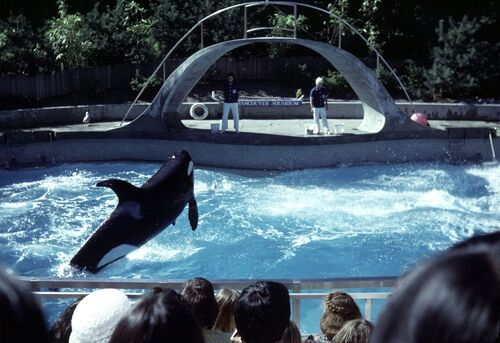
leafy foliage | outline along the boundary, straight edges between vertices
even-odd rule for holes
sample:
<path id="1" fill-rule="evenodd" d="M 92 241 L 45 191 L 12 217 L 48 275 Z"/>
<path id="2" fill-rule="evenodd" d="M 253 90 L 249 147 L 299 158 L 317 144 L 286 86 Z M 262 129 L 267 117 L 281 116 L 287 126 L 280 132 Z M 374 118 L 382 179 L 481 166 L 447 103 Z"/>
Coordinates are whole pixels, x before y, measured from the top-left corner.
<path id="1" fill-rule="evenodd" d="M 197 1 L 195 5 L 191 1 L 179 0 L 154 0 L 150 6 L 152 13 L 152 18 L 155 24 L 152 28 L 153 35 L 159 43 L 162 54 L 166 54 L 185 33 L 202 18 L 221 8 L 238 3 L 236 0 L 224 1 L 207 0 Z M 238 38 L 241 38 L 242 19 L 239 13 L 232 11 L 215 18 L 211 19 L 204 24 L 204 35 L 205 45 L 236 38 L 236 34 L 239 33 Z M 200 31 L 196 31 L 194 34 L 189 36 L 182 47 L 185 55 L 191 54 L 200 47 L 201 37 Z"/>
<path id="2" fill-rule="evenodd" d="M 131 80 L 130 83 L 131 89 L 135 91 L 140 91 L 146 84 L 148 80 L 148 77 L 145 77 L 139 74 L 136 74 L 136 77 Z M 162 80 L 158 77 L 154 76 L 148 85 L 149 88 L 157 88 L 162 84 Z"/>
<path id="3" fill-rule="evenodd" d="M 426 70 L 424 66 L 417 64 L 413 59 L 409 59 L 405 61 L 404 72 L 402 79 L 403 83 L 407 88 L 411 95 L 421 98 L 428 96 L 424 90 L 424 85 L 425 79 L 424 74 Z"/>
<path id="4" fill-rule="evenodd" d="M 296 65 L 286 62 L 283 69 L 283 74 L 286 82 L 290 85 L 294 86 L 294 88 L 306 89 L 307 90 L 314 81 L 314 77 L 309 67 L 305 64 L 300 64 Z"/>
<path id="5" fill-rule="evenodd" d="M 91 37 L 91 33 L 82 17 L 79 13 L 73 14 L 69 14 L 66 4 L 64 0 L 58 0 L 59 16 L 48 21 L 45 37 L 54 54 L 56 62 L 60 63 L 61 69 L 76 67 L 82 67 L 87 65 L 88 58 L 90 55 L 92 46 Z"/>
<path id="6" fill-rule="evenodd" d="M 495 62 L 495 59 L 489 60 L 487 51 L 498 50 L 498 46 L 492 46 L 490 42 L 476 40 L 476 36 L 482 25 L 477 18 L 469 19 L 466 15 L 460 21 L 456 21 L 450 17 L 447 21 L 441 20 L 436 30 L 438 38 L 439 45 L 433 48 L 432 53 L 432 66 L 424 73 L 426 89 L 433 98 L 454 97 L 463 97 L 476 92 L 480 89 L 482 81 L 487 81 L 491 76 L 492 68 Z"/>
<path id="7" fill-rule="evenodd" d="M 48 54 L 47 48 L 43 39 L 38 39 L 37 32 L 32 26 L 25 16 L 21 15 L 7 17 L 6 21 L 0 21 L 0 74 L 28 74 L 52 69 L 52 63 L 46 62 Z"/>
<path id="8" fill-rule="evenodd" d="M 296 30 L 297 33 L 300 30 L 308 30 L 309 28 L 306 17 L 302 15 L 297 16 L 297 21 L 294 15 L 287 15 L 283 13 L 279 12 L 273 15 L 270 19 L 270 23 L 274 28 L 271 32 L 271 36 L 278 37 L 293 37 L 293 32 L 289 30 Z M 276 56 L 285 54 L 296 46 L 288 45 L 279 45 L 273 44 L 269 46 L 269 56 L 273 57 Z"/>
<path id="9" fill-rule="evenodd" d="M 355 24 L 355 19 L 350 17 L 347 13 L 349 8 L 349 0 L 339 0 L 328 4 L 327 8 L 331 15 L 328 21 L 323 22 L 327 27 L 327 39 L 330 44 L 334 44 L 334 42 L 337 42 L 338 47 L 341 48 L 343 36 L 350 31 L 345 28 L 343 22 L 337 18 L 341 18 L 346 21 Z"/>
<path id="10" fill-rule="evenodd" d="M 149 12 L 135 1 L 117 0 L 115 7 L 108 7 L 101 13 L 97 4 L 91 11 L 87 13 L 86 19 L 92 32 L 93 40 L 93 47 L 91 57 L 93 64 L 129 63 L 136 64 L 143 63 L 152 59 L 160 56 L 160 44 L 154 36 L 153 31 L 156 20 L 150 16 Z"/>
<path id="11" fill-rule="evenodd" d="M 370 45 L 379 51 L 382 47 L 384 42 L 381 42 L 379 25 L 377 20 L 377 16 L 379 11 L 379 7 L 382 0 L 363 0 L 360 9 L 361 16 L 364 23 L 363 27 L 361 28 L 361 32 L 365 34 Z"/>
<path id="12" fill-rule="evenodd" d="M 345 79 L 340 72 L 337 71 L 327 70 L 327 76 L 323 77 L 325 86 L 331 95 L 338 95 L 343 94 L 350 91 L 351 89 L 349 85 Z"/>
<path id="13" fill-rule="evenodd" d="M 480 3 L 466 2 L 459 6 L 452 0 L 430 1 L 410 0 L 385 1 L 379 0 L 314 0 L 312 4 L 328 9 L 332 16 L 323 15 L 299 6 L 298 26 L 309 29 L 307 34 L 299 30 L 304 38 L 323 40 L 347 50 L 359 57 L 373 57 L 373 52 L 358 39 L 352 39 L 353 35 L 338 16 L 357 27 L 374 47 L 383 52 L 386 59 L 401 62 L 407 60 L 403 69 L 403 79 L 413 96 L 438 99 L 443 98 L 497 97 L 500 86 L 500 68 L 497 62 L 500 51 L 498 36 L 500 29 L 500 1 L 486 0 Z M 0 74 L 30 74 L 41 71 L 52 71 L 58 67 L 67 68 L 114 64 L 129 64 L 138 65 L 155 61 L 169 51 L 179 39 L 200 19 L 222 8 L 241 3 L 236 0 L 101 0 L 97 2 L 84 0 L 39 0 L 35 1 L 8 1 L 0 7 Z M 243 31 L 243 9 L 239 8 L 203 22 L 203 32 L 198 27 L 171 57 L 186 57 L 199 49 L 202 37 L 205 46 L 226 40 L 241 38 Z M 267 26 L 271 25 L 284 28 L 293 28 L 293 16 L 276 9 L 284 6 L 271 5 L 252 8 L 249 18 L 249 27 Z M 233 56 L 249 55 L 262 56 L 290 55 L 303 56 L 312 52 L 301 48 L 272 45 L 264 49 L 258 45 L 232 52 Z M 307 66 L 284 66 L 284 78 L 303 85 L 310 85 L 312 72 Z M 326 76 L 333 88 L 340 89 L 346 85 L 339 73 L 331 72 Z M 375 72 L 390 89 L 394 82 L 380 66 Z M 134 87 L 144 81 L 137 66 Z M 278 29 L 271 34 L 282 36 L 291 32 Z"/>

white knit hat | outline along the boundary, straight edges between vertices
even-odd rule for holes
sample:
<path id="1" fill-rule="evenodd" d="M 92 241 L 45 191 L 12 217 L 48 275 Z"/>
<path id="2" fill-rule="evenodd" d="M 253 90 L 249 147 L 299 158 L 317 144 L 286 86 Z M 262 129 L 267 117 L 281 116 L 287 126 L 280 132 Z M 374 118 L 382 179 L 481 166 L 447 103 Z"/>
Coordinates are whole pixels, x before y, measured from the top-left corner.
<path id="1" fill-rule="evenodd" d="M 115 289 L 101 289 L 86 296 L 77 306 L 73 314 L 71 322 L 72 330 L 68 343 L 108 343 L 116 325 L 123 316 L 130 311 L 131 303 L 124 293 Z"/>

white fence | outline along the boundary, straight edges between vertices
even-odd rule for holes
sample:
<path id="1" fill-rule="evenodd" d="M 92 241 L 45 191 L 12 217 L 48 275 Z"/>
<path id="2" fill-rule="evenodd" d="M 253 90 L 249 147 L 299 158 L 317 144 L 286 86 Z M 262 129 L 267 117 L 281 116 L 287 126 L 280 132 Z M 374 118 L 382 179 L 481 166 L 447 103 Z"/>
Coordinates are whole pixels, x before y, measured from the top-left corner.
<path id="1" fill-rule="evenodd" d="M 301 300 L 317 300 L 322 299 L 333 289 L 346 291 L 356 300 L 364 302 L 365 311 L 364 315 L 367 320 L 372 320 L 372 304 L 375 299 L 386 299 L 389 295 L 391 290 L 396 284 L 397 277 L 365 277 L 361 278 L 335 278 L 323 279 L 275 280 L 283 283 L 290 291 L 292 311 L 292 319 L 300 326 L 300 316 Z M 130 298 L 138 298 L 146 291 L 155 287 L 170 288 L 178 290 L 182 289 L 187 280 L 127 279 L 63 279 L 22 277 L 22 281 L 28 283 L 33 293 L 43 298 L 76 298 L 87 295 L 95 289 L 106 288 L 122 289 Z M 210 280 L 216 290 L 226 287 L 239 291 L 257 280 Z M 359 291 L 359 289 L 374 289 L 374 291 Z M 349 289 L 356 290 L 351 293 Z"/>

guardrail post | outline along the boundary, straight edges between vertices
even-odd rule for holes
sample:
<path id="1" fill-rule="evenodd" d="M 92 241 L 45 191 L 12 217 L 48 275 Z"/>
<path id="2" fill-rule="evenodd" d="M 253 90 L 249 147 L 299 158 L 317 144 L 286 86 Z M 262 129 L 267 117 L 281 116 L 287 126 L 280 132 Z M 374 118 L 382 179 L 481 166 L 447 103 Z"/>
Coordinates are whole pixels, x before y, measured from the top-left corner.
<path id="1" fill-rule="evenodd" d="M 299 298 L 294 298 L 292 301 L 292 320 L 296 323 L 299 328 L 300 326 L 300 313 L 301 299 Z M 301 285 L 300 281 L 294 281 L 293 284 L 293 290 L 292 288 L 293 293 L 300 293 L 301 291 Z"/>
<path id="2" fill-rule="evenodd" d="M 372 319 L 372 300 L 371 298 L 367 298 L 365 301 L 365 316 L 366 320 L 371 321 Z"/>

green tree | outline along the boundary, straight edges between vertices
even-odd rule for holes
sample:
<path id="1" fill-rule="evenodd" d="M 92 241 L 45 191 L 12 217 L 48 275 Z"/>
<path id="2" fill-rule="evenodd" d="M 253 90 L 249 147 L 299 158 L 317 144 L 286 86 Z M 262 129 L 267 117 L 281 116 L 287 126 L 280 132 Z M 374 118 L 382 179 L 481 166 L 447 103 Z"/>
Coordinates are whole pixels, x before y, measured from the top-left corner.
<path id="1" fill-rule="evenodd" d="M 274 28 L 272 31 L 272 36 L 283 37 L 290 37 L 294 35 L 290 30 L 296 29 L 297 31 L 302 30 L 308 30 L 309 26 L 306 22 L 306 17 L 302 15 L 298 15 L 295 22 L 295 15 L 287 15 L 281 12 L 273 14 L 270 19 L 271 23 Z"/>
<path id="2" fill-rule="evenodd" d="M 328 4 L 328 11 L 332 14 L 329 19 L 329 20 L 324 23 L 328 26 L 327 32 L 328 42 L 333 45 L 336 41 L 339 48 L 342 48 L 342 39 L 345 34 L 345 28 L 343 22 L 336 18 L 341 18 L 349 22 L 354 22 L 354 20 L 348 16 L 349 0 L 338 0 Z"/>
<path id="3" fill-rule="evenodd" d="M 363 0 L 361 4 L 360 10 L 362 18 L 364 24 L 361 29 L 368 41 L 369 45 L 380 52 L 382 52 L 383 44 L 380 34 L 380 31 L 377 18 L 378 20 L 379 7 L 382 0 Z M 377 53 L 377 64 L 376 68 L 378 75 L 380 69 L 379 60 L 379 56 Z"/>
<path id="4" fill-rule="evenodd" d="M 407 88 L 409 92 L 412 97 L 424 98 L 427 96 L 424 85 L 425 80 L 425 76 L 424 76 L 426 69 L 424 66 L 420 65 L 412 59 L 405 60 L 404 70 L 404 74 L 402 76 L 402 82 Z"/>
<path id="5" fill-rule="evenodd" d="M 92 33 L 92 39 L 93 43 L 91 57 L 94 64 L 128 63 L 137 64 L 143 63 L 159 57 L 160 55 L 160 45 L 153 33 L 153 29 L 155 22 L 146 8 L 142 7 L 138 2 L 134 1 L 117 0 L 114 7 L 107 6 L 104 11 L 100 12 L 97 4 L 93 9 L 86 14 L 86 21 Z"/>
<path id="6" fill-rule="evenodd" d="M 60 64 L 61 69 L 80 67 L 86 66 L 92 49 L 92 38 L 91 33 L 86 24 L 83 16 L 78 13 L 74 14 L 69 14 L 65 0 L 58 0 L 58 17 L 49 20 L 47 24 L 47 29 L 45 33 L 45 37 L 55 57 L 55 61 Z"/>
<path id="7" fill-rule="evenodd" d="M 188 30 L 200 20 L 206 16 L 218 10 L 239 3 L 235 0 L 227 0 L 223 1 L 209 0 L 198 1 L 194 3 L 190 1 L 180 0 L 154 0 L 150 6 L 155 23 L 153 27 L 153 32 L 154 36 L 160 43 L 160 49 L 163 54 L 167 53 Z M 229 11 L 204 22 L 204 44 L 205 46 L 218 42 L 242 37 L 242 31 L 243 23 L 240 9 Z M 201 38 L 200 28 L 188 37 L 182 46 L 176 52 L 176 56 L 184 56 L 189 55 L 200 48 Z"/>
<path id="8" fill-rule="evenodd" d="M 425 72 L 425 85 L 430 95 L 435 99 L 446 97 L 469 97 L 478 93 L 483 82 L 489 82 L 494 75 L 498 76 L 497 55 L 493 58 L 491 51 L 498 51 L 499 45 L 475 39 L 481 27 L 480 19 L 474 18 L 470 19 L 465 15 L 460 22 L 450 18 L 446 21 L 441 19 L 436 30 L 439 45 L 432 49 L 432 67 Z"/>
<path id="9" fill-rule="evenodd" d="M 38 38 L 38 32 L 32 26 L 25 16 L 21 15 L 9 16 L 6 20 L 0 20 L 0 74 L 30 74 L 43 71 L 50 70 L 54 67 L 47 57 L 48 53 L 44 40 Z"/>
<path id="10" fill-rule="evenodd" d="M 293 32 L 289 31 L 295 28 L 297 33 L 301 30 L 307 31 L 309 29 L 309 25 L 306 22 L 306 17 L 302 15 L 297 16 L 297 20 L 295 21 L 295 15 L 287 15 L 281 12 L 277 12 L 269 18 L 272 26 L 275 28 L 271 31 L 270 35 L 276 37 L 293 37 Z M 297 50 L 295 45 L 284 45 L 270 44 L 269 47 L 269 56 L 272 57 L 289 54 L 293 50 Z"/>

